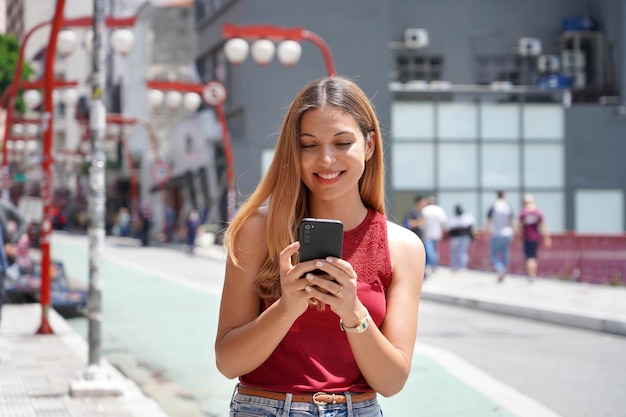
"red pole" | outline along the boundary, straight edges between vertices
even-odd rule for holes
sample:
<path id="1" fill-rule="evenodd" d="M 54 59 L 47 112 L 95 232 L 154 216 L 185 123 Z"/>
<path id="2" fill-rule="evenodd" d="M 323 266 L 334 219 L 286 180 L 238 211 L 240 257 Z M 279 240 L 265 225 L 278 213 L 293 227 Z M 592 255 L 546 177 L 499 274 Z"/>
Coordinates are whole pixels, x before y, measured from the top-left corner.
<path id="1" fill-rule="evenodd" d="M 222 130 L 222 140 L 224 151 L 224 155 L 226 159 L 227 189 L 227 217 L 226 221 L 229 222 L 233 219 L 234 215 L 235 203 L 234 180 L 235 173 L 234 170 L 234 160 L 227 122 L 223 108 L 222 104 L 215 106 L 216 114 Z"/>
<path id="2" fill-rule="evenodd" d="M 56 55 L 57 36 L 62 24 L 65 0 L 57 0 L 55 14 L 53 18 L 49 44 L 47 50 L 44 71 L 44 115 L 42 119 L 42 127 L 44 127 L 42 160 L 43 182 L 42 194 L 44 205 L 43 221 L 41 227 L 41 290 L 40 302 L 42 307 L 42 319 L 37 334 L 52 334 L 53 332 L 48 319 L 51 294 L 51 278 L 50 237 L 52 226 L 52 157 L 53 131 L 53 106 L 52 93 L 54 85 L 54 66 Z"/>

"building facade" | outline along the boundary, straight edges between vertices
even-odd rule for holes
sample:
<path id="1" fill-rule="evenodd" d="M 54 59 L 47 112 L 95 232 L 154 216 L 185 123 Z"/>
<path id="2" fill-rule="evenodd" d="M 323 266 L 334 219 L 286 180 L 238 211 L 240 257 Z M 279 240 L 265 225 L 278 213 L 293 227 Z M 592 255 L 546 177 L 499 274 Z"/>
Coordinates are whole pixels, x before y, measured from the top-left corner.
<path id="1" fill-rule="evenodd" d="M 475 0 L 411 1 L 317 1 L 291 7 L 288 0 L 253 2 L 241 0 L 219 1 L 197 0 L 198 62 L 201 78 L 222 80 L 230 90 L 227 109 L 235 154 L 239 199 L 250 193 L 267 166 L 283 114 L 298 89 L 311 79 L 326 74 L 319 50 L 304 43 L 301 61 L 291 69 L 274 62 L 262 68 L 249 59 L 238 67 L 225 62 L 221 53 L 223 24 L 268 24 L 289 27 L 303 27 L 320 35 L 331 48 L 338 73 L 355 79 L 372 99 L 385 132 L 386 157 L 389 169 L 388 186 L 388 207 L 392 218 L 401 219 L 417 193 L 437 195 L 447 212 L 460 202 L 482 222 L 497 189 L 503 189 L 518 213 L 523 193 L 535 193 L 553 231 L 573 230 L 582 233 L 623 233 L 626 229 L 626 169 L 622 161 L 626 155 L 626 103 L 624 99 L 626 48 L 626 1 L 618 0 L 488 1 Z"/>

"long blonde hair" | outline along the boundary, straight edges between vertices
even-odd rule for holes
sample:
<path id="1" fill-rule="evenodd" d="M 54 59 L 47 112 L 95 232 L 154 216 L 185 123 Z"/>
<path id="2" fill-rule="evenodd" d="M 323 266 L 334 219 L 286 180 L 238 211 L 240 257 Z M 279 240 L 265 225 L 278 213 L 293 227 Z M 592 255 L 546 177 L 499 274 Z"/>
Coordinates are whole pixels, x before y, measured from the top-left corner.
<path id="1" fill-rule="evenodd" d="M 385 215 L 384 198 L 384 159 L 381 132 L 374 110 L 367 96 L 355 83 L 345 77 L 331 76 L 315 80 L 306 85 L 296 96 L 289 108 L 281 127 L 272 163 L 253 193 L 241 207 L 238 213 L 226 231 L 224 242 L 229 257 L 235 265 L 239 265 L 240 260 L 237 256 L 237 244 L 239 236 L 252 216 L 256 214 L 259 208 L 269 202 L 267 218 L 266 238 L 268 255 L 257 276 L 257 291 L 260 297 L 269 304 L 280 297 L 279 266 L 279 255 L 282 250 L 297 239 L 297 228 L 307 209 L 307 189 L 301 180 L 300 163 L 300 146 L 299 139 L 301 118 L 306 111 L 326 107 L 336 108 L 355 118 L 364 137 L 373 131 L 375 144 L 374 153 L 365 165 L 364 172 L 359 181 L 359 192 L 364 205 Z"/>

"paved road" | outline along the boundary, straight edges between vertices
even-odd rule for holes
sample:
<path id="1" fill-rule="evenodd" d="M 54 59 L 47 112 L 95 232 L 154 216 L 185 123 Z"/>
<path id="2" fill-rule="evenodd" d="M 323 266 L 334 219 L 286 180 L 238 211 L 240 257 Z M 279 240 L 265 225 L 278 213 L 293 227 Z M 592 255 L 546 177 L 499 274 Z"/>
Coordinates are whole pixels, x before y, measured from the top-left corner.
<path id="1" fill-rule="evenodd" d="M 213 346 L 216 329 L 221 285 L 223 277 L 223 254 L 218 248 L 208 257 L 191 258 L 176 249 L 155 247 L 143 248 L 136 246 L 134 241 L 108 239 L 103 263 L 104 287 L 103 292 L 104 318 L 102 341 L 103 355 L 139 384 L 144 391 L 155 398 L 171 417 L 227 416 L 227 409 L 234 382 L 226 379 L 216 370 Z M 419 343 L 414 356 L 412 373 L 404 390 L 396 396 L 381 400 L 387 417 L 414 415 L 417 409 L 423 417 L 485 417 L 559 417 L 556 413 L 483 372 L 449 351 Z M 85 283 L 88 269 L 86 237 L 54 233 L 51 256 L 63 261 L 69 274 Z M 86 334 L 84 320 L 70 321 L 79 333 Z"/>

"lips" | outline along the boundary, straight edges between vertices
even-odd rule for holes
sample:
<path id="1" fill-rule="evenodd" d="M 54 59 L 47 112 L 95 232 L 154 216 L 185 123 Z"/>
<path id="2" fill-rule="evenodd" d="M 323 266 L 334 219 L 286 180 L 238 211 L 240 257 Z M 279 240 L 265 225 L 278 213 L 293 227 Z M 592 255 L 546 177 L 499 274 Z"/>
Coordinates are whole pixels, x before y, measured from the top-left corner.
<path id="1" fill-rule="evenodd" d="M 326 173 L 315 173 L 315 175 L 319 182 L 326 184 L 328 184 L 336 182 L 345 171 L 336 171 L 338 172 Z"/>
<path id="2" fill-rule="evenodd" d="M 334 173 L 317 173 L 316 175 L 325 180 L 330 180 L 334 179 L 340 175 L 342 173 L 340 172 L 336 172 Z"/>

